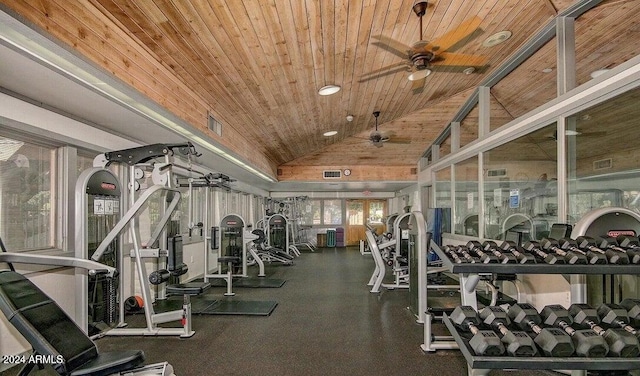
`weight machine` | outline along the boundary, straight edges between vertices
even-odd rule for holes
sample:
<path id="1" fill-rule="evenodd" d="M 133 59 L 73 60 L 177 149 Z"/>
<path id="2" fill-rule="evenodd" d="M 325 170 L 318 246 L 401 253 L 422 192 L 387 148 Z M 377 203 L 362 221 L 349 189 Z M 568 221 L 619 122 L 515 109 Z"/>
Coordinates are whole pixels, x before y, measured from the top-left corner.
<path id="1" fill-rule="evenodd" d="M 191 304 L 188 295 L 185 295 L 182 309 L 161 313 L 154 312 L 150 284 L 145 282 L 149 278 L 152 283 L 164 283 L 172 273 L 161 266 L 162 262 L 168 255 L 166 240 L 166 227 L 181 198 L 181 192 L 174 187 L 175 181 L 172 170 L 176 162 L 173 157 L 176 152 L 190 159 L 200 155 L 190 142 L 180 144 L 156 144 L 101 154 L 94 159 L 94 166 L 104 169 L 114 162 L 129 166 L 129 208 L 121 217 L 100 243 L 91 256 L 91 260 L 98 261 L 112 250 L 114 242 L 117 238 L 119 244 L 123 244 L 124 234 L 129 233 L 132 249 L 128 255 L 133 259 L 135 274 L 140 284 L 140 291 L 144 304 L 145 328 L 128 328 L 125 319 L 125 300 L 123 290 L 125 273 L 121 273 L 119 284 L 121 290 L 117 296 L 119 314 L 117 327 L 106 330 L 103 335 L 155 336 L 176 335 L 183 337 L 190 337 L 195 333 L 191 328 Z M 146 242 L 142 242 L 138 220 L 139 215 L 147 208 L 154 194 L 160 196 L 160 217 Z M 89 199 L 78 181 L 76 201 L 77 219 L 81 221 L 75 228 L 82 230 Z M 144 167 L 152 168 L 151 176 L 154 184 L 149 187 L 136 199 L 136 193 L 141 187 L 139 180 L 145 176 Z M 155 259 L 158 263 L 158 270 L 150 275 L 146 272 L 145 259 Z M 117 264 L 120 268 L 125 269 L 125 253 L 119 245 Z M 181 327 L 173 328 L 160 327 L 157 325 L 173 321 L 181 321 Z M 85 244 L 86 238 L 82 231 L 78 231 L 76 242 L 79 246 Z M 98 171 L 94 169 L 83 176 L 83 181 L 91 181 L 89 177 Z M 78 251 L 85 257 L 89 250 L 85 248 Z M 88 288 L 82 280 L 81 292 Z M 156 158 L 163 158 L 163 162 L 155 161 Z M 85 313 L 78 317 L 87 317 Z"/>
<path id="2" fill-rule="evenodd" d="M 268 246 L 280 249 L 285 252 L 297 256 L 301 255 L 300 254 L 299 250 L 291 243 L 290 224 L 288 219 L 283 214 L 274 214 L 266 218 L 265 222 L 266 224 L 266 233 Z"/>
<path id="3" fill-rule="evenodd" d="M 225 279 L 227 283 L 227 289 L 226 296 L 236 295 L 232 292 L 232 285 L 233 277 L 248 277 L 247 268 L 248 264 L 247 255 L 247 243 L 251 243 L 259 237 L 253 233 L 242 217 L 236 214 L 229 214 L 222 218 L 219 227 L 212 227 L 209 238 L 210 244 L 210 250 L 218 252 L 218 267 L 216 273 L 209 273 L 208 269 L 209 261 L 209 252 L 205 253 L 205 269 L 204 281 L 208 283 L 210 278 L 216 278 Z M 253 247 L 249 247 L 249 252 L 252 257 L 258 264 L 260 268 L 259 277 L 265 277 L 264 264 L 255 251 Z"/>

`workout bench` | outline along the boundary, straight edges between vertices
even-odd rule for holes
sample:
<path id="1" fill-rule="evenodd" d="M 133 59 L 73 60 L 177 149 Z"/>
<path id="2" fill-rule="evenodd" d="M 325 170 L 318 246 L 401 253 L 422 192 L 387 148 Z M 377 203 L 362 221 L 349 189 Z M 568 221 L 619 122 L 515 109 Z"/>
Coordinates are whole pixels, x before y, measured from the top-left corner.
<path id="1" fill-rule="evenodd" d="M 32 282 L 13 270 L 0 271 L 0 309 L 11 323 L 31 345 L 36 359 L 43 359 L 60 375 L 80 376 L 85 375 L 99 376 L 123 373 L 133 375 L 140 373 L 160 375 L 173 375 L 173 368 L 167 363 L 160 363 L 140 368 L 145 358 L 143 351 L 138 350 L 98 353 L 97 347 L 91 340 L 62 309 Z M 27 375 L 36 366 L 42 367 L 46 364 L 36 362 L 26 362 L 18 375 Z"/>

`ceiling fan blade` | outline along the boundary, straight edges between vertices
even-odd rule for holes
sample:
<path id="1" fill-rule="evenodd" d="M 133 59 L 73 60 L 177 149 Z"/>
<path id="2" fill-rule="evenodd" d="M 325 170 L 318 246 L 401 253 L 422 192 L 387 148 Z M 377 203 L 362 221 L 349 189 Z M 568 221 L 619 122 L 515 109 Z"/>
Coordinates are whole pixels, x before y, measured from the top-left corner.
<path id="1" fill-rule="evenodd" d="M 363 74 L 358 82 L 364 82 L 376 78 L 384 77 L 384 76 L 407 70 L 407 63 L 403 61 L 397 63 L 391 64 L 381 68 Z"/>
<path id="2" fill-rule="evenodd" d="M 391 144 L 409 144 L 411 143 L 411 139 L 409 138 L 399 138 L 393 137 L 395 138 L 390 138 L 387 142 Z"/>
<path id="3" fill-rule="evenodd" d="M 447 32 L 441 36 L 433 40 L 427 45 L 426 44 L 425 49 L 435 51 L 445 51 L 474 32 L 478 28 L 482 21 L 481 17 L 475 16 L 464 21 L 454 29 Z"/>
<path id="4" fill-rule="evenodd" d="M 437 59 L 432 60 L 430 64 L 434 66 L 481 66 L 485 65 L 487 61 L 487 57 L 479 55 L 462 54 L 456 53 L 443 52 L 438 54 L 437 55 Z"/>
<path id="5" fill-rule="evenodd" d="M 410 57 L 412 49 L 411 47 L 403 43 L 388 37 L 381 35 L 372 36 L 372 38 L 379 40 L 371 43 L 385 50 L 405 59 Z"/>

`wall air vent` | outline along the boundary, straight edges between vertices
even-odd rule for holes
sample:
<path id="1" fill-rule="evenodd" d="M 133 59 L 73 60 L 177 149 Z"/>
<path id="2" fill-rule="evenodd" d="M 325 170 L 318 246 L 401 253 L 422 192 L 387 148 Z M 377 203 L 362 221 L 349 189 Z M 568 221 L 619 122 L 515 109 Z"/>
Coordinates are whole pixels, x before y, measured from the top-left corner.
<path id="1" fill-rule="evenodd" d="M 508 175 L 506 169 L 489 169 L 491 170 L 487 170 L 487 177 L 500 177 Z"/>
<path id="2" fill-rule="evenodd" d="M 340 179 L 342 174 L 341 171 L 342 170 L 326 170 L 324 171 L 323 172 L 323 179 Z"/>
<path id="3" fill-rule="evenodd" d="M 597 160 L 593 162 L 593 169 L 596 170 L 601 170 L 608 169 L 612 168 L 612 158 L 608 158 L 608 159 Z"/>
<path id="4" fill-rule="evenodd" d="M 216 133 L 217 135 L 222 136 L 222 123 L 221 123 L 217 120 L 215 118 L 211 113 L 208 113 L 208 129 Z"/>

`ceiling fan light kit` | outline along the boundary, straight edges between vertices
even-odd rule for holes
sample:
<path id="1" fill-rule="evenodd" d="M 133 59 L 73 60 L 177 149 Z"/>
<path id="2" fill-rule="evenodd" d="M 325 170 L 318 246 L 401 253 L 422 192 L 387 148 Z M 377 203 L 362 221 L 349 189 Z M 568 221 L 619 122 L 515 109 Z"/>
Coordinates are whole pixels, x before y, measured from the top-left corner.
<path id="1" fill-rule="evenodd" d="M 418 70 L 412 73 L 408 76 L 408 80 L 411 81 L 417 81 L 425 78 L 433 72 L 429 69 L 421 69 L 423 70 Z"/>
<path id="2" fill-rule="evenodd" d="M 341 87 L 337 85 L 331 84 L 329 85 L 323 86 L 323 87 L 319 89 L 318 94 L 322 96 L 326 96 L 334 94 L 340 91 Z"/>

